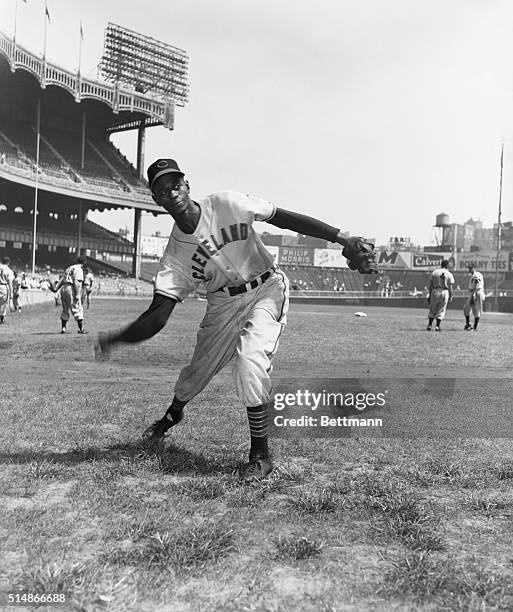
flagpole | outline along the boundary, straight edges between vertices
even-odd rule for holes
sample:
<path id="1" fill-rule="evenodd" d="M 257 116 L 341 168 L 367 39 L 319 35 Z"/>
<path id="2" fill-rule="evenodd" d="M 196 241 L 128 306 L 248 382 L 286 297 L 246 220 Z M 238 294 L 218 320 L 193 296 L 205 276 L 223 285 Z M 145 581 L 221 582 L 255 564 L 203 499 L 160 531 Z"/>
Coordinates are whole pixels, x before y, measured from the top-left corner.
<path id="1" fill-rule="evenodd" d="M 49 15 L 47 5 L 47 0 L 45 0 L 45 4 L 44 23 L 44 43 L 43 58 L 43 62 L 45 62 L 46 52 L 47 31 L 47 16 L 49 19 Z"/>
<path id="2" fill-rule="evenodd" d="M 80 78 L 81 68 L 81 62 L 82 44 L 83 36 L 82 21 L 80 21 L 80 25 L 79 44 L 78 67 L 78 75 Z"/>
<path id="3" fill-rule="evenodd" d="M 37 126 L 36 149 L 36 168 L 35 189 L 34 198 L 33 221 L 33 232 L 32 255 L 32 277 L 34 277 L 35 273 L 36 242 L 36 232 L 38 208 L 38 191 L 39 169 L 40 141 L 40 131 L 41 97 L 39 94 L 37 105 Z"/>
<path id="4" fill-rule="evenodd" d="M 13 42 L 15 45 L 16 40 L 17 26 L 17 18 L 18 4 L 18 0 L 15 0 L 15 6 L 14 23 L 14 27 Z"/>
<path id="5" fill-rule="evenodd" d="M 495 311 L 498 311 L 498 267 L 500 254 L 501 244 L 501 232 L 502 200 L 502 191 L 503 169 L 503 161 L 504 143 L 502 143 L 501 151 L 500 166 L 500 174 L 499 197 L 498 213 L 497 234 L 497 248 L 496 252 L 495 273 L 495 290 L 494 294 L 495 298 Z"/>

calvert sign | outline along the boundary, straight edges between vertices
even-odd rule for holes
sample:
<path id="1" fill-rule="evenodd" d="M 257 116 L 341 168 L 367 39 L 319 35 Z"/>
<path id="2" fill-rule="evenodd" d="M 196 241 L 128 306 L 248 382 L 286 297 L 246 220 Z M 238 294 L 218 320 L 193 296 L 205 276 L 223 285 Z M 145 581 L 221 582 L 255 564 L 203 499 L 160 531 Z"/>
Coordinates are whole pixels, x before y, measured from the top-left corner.
<path id="1" fill-rule="evenodd" d="M 441 267 L 441 264 L 444 259 L 449 260 L 451 269 L 453 268 L 455 263 L 451 253 L 425 253 L 412 253 L 412 268 L 419 270 L 423 269 L 426 270 L 430 270 Z"/>
<path id="2" fill-rule="evenodd" d="M 495 271 L 496 269 L 499 271 L 508 271 L 509 265 L 509 253 L 500 251 L 498 261 L 497 258 L 497 253 L 492 251 L 477 251 L 479 252 L 465 253 L 461 253 L 457 254 L 457 271 L 465 271 L 469 265 L 473 265 L 478 271 L 485 272 Z"/>

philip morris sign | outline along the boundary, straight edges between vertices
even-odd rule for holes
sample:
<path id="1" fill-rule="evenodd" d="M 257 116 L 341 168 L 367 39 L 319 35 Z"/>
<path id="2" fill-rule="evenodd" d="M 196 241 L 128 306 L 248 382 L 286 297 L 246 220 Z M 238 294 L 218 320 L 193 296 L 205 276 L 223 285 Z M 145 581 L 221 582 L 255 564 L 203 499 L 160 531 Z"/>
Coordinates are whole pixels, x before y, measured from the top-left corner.
<path id="1" fill-rule="evenodd" d="M 314 266 L 314 249 L 308 247 L 294 246 L 292 247 L 279 247 L 279 258 L 278 263 L 281 265 L 310 266 Z"/>

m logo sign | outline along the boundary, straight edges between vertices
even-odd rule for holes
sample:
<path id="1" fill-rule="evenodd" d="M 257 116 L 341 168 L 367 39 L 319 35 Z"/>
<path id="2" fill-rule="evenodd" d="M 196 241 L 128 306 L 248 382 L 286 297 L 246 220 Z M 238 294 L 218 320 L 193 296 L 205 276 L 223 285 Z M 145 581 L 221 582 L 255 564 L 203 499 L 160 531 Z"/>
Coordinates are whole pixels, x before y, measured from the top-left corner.
<path id="1" fill-rule="evenodd" d="M 379 251 L 377 254 L 377 264 L 379 268 L 402 269 L 407 269 L 411 268 L 411 263 L 412 253 L 409 251 Z"/>

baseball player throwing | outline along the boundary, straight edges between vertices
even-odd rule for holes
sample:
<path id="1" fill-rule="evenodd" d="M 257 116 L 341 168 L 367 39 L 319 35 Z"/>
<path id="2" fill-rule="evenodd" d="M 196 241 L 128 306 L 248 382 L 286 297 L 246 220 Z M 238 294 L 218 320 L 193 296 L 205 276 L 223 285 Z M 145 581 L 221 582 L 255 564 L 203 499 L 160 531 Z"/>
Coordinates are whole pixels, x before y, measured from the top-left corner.
<path id="1" fill-rule="evenodd" d="M 60 290 L 60 296 L 62 309 L 61 316 L 61 334 L 65 334 L 67 323 L 71 314 L 77 322 L 79 335 L 87 333 L 83 328 L 83 308 L 81 299 L 82 287 L 84 276 L 83 265 L 86 261 L 86 256 L 80 255 L 77 259 L 77 263 L 67 268 L 59 283 L 53 289 L 54 294 Z"/>
<path id="2" fill-rule="evenodd" d="M 449 260 L 443 260 L 441 264 L 441 268 L 434 271 L 431 276 L 429 286 L 428 300 L 429 308 L 427 331 L 431 331 L 433 322 L 436 318 L 436 324 L 435 331 L 439 332 L 441 328 L 441 322 L 445 317 L 447 305 L 452 299 L 452 286 L 454 283 L 454 277 L 448 269 L 449 265 Z"/>
<path id="3" fill-rule="evenodd" d="M 273 469 L 268 446 L 268 405 L 271 399 L 271 366 L 287 317 L 289 284 L 285 274 L 274 265 L 273 258 L 260 240 L 253 227 L 254 221 L 265 221 L 275 226 L 342 244 L 350 267 L 364 273 L 376 272 L 374 246 L 357 237 L 344 239 L 339 230 L 315 219 L 278 208 L 270 202 L 246 194 L 230 191 L 214 193 L 199 201 L 191 200 L 189 184 L 173 159 L 159 159 L 148 168 L 148 179 L 153 199 L 174 218 L 175 223 L 155 280 L 154 298 L 147 311 L 126 328 L 108 333 L 100 333 L 95 342 L 96 359 L 107 358 L 113 345 L 121 343 L 136 343 L 152 337 L 164 327 L 175 306 L 202 283 L 206 290 L 207 308 L 197 336 L 197 342 L 191 362 L 179 374 L 172 402 L 163 417 L 148 428 L 143 435 L 144 439 L 154 441 L 162 439 L 167 431 L 182 420 L 184 406 L 196 396 L 223 367 L 233 360 L 235 386 L 238 397 L 247 408 L 250 434 L 249 460 L 240 474 L 244 482 L 265 478 Z"/>
<path id="4" fill-rule="evenodd" d="M 477 330 L 480 318 L 482 314 L 485 299 L 484 284 L 484 279 L 482 274 L 471 265 L 469 268 L 470 279 L 469 280 L 469 297 L 466 302 L 463 310 L 466 322 L 464 329 L 467 330 Z M 473 328 L 470 322 L 470 314 L 472 313 L 474 317 L 474 321 Z"/>

